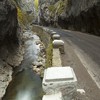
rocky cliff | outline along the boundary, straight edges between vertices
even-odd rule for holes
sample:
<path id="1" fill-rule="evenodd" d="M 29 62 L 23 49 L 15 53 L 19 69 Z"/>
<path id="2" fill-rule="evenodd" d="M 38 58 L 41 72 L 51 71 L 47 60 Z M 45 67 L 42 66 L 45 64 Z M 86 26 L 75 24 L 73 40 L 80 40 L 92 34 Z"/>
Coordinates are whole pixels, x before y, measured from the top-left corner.
<path id="1" fill-rule="evenodd" d="M 60 27 L 72 30 L 76 30 L 84 32 L 91 33 L 96 35 L 100 35 L 100 0 L 91 0 L 93 1 L 89 0 L 58 0 L 60 1 L 55 1 L 55 3 L 53 4 L 49 2 L 50 3 L 47 7 L 45 2 L 43 5 L 42 3 L 41 9 L 43 9 L 42 12 L 41 17 L 43 24 L 48 23 L 48 24 L 52 24 L 54 26 L 60 26 Z M 44 16 L 45 14 L 46 18 Z M 46 7 L 43 7 L 44 6 Z"/>
<path id="2" fill-rule="evenodd" d="M 13 68 L 19 65 L 22 59 L 22 57 L 20 56 L 22 53 L 20 43 L 21 43 L 20 40 L 20 32 L 18 27 L 17 14 L 17 10 L 15 6 L 11 1 L 12 0 L 0 0 L 0 100 L 1 98 L 4 94 L 7 87 L 11 79 L 12 75 Z M 20 55 L 19 53 L 20 50 Z"/>
<path id="3" fill-rule="evenodd" d="M 2 0 L 1 2 L 0 0 L 0 48 L 1 46 L 2 45 L 7 44 L 5 45 L 9 44 L 10 46 L 11 43 L 18 44 L 18 36 L 17 31 L 18 27 L 17 14 L 17 10 L 13 3 L 9 0 L 10 1 L 6 0 Z"/>
<path id="4" fill-rule="evenodd" d="M 23 17 L 29 17 L 27 19 L 29 23 L 31 23 L 37 20 L 38 14 L 35 4 L 35 0 L 16 0 L 16 1 L 18 4 L 22 12 L 26 13 L 26 16 Z"/>
<path id="5" fill-rule="evenodd" d="M 66 16 L 64 19 L 63 17 L 59 17 L 58 21 L 59 25 L 63 27 L 68 29 L 77 30 L 79 31 L 91 33 L 96 35 L 100 35 L 100 1 L 98 0 L 91 0 L 93 1 L 89 0 L 71 0 L 70 2 L 70 6 L 66 7 Z"/>

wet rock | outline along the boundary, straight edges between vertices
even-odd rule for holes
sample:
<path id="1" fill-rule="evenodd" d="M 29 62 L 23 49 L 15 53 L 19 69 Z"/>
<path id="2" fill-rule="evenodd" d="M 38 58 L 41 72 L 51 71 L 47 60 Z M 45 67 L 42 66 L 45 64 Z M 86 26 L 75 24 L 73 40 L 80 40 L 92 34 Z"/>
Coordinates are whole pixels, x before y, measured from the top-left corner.
<path id="1" fill-rule="evenodd" d="M 36 40 L 36 45 L 42 44 L 41 43 L 41 41 L 39 39 L 37 42 Z"/>
<path id="2" fill-rule="evenodd" d="M 41 62 L 35 62 L 34 61 L 33 66 L 42 67 L 43 65 L 43 63 Z"/>
<path id="3" fill-rule="evenodd" d="M 33 69 L 37 68 L 37 66 L 33 66 Z"/>
<path id="4" fill-rule="evenodd" d="M 37 67 L 42 67 L 43 65 L 43 63 L 42 62 L 38 62 Z"/>
<path id="5" fill-rule="evenodd" d="M 40 68 L 34 67 L 33 69 L 39 76 L 41 72 L 41 69 Z"/>
<path id="6" fill-rule="evenodd" d="M 42 46 L 40 46 L 40 49 L 41 53 L 46 52 L 45 48 Z"/>

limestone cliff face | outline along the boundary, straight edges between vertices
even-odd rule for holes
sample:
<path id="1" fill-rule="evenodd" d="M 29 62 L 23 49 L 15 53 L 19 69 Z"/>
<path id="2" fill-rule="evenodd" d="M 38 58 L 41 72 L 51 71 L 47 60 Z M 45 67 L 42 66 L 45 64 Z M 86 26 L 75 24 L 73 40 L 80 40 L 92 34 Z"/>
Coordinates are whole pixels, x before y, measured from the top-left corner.
<path id="1" fill-rule="evenodd" d="M 18 3 L 22 9 L 23 11 L 30 12 L 30 13 L 34 12 L 35 8 L 34 7 L 34 0 L 20 0 Z"/>
<path id="2" fill-rule="evenodd" d="M 74 30 L 90 33 L 97 35 L 100 35 L 100 0 L 56 0 L 53 4 L 49 2 L 48 0 L 49 4 L 50 5 L 46 6 L 48 4 L 46 4 L 47 2 L 41 5 L 41 15 L 42 23 L 45 24 L 49 25 L 51 24 L 53 26 L 60 26 L 60 27 L 72 30 Z"/>
<path id="3" fill-rule="evenodd" d="M 66 7 L 66 16 L 65 18 L 61 17 L 59 17 L 58 21 L 59 25 L 63 27 L 68 29 L 77 30 L 79 31 L 91 33 L 96 35 L 100 35 L 100 1 L 98 0 L 91 0 L 93 1 L 89 0 L 70 0 L 70 2 L 68 3 L 70 3 L 68 7 Z"/>
<path id="4" fill-rule="evenodd" d="M 22 52 L 19 45 L 20 44 L 19 40 L 20 35 L 18 31 L 19 30 L 18 26 L 17 15 L 17 10 L 15 6 L 11 1 L 12 0 L 0 0 L 0 100 L 1 100 L 1 99 L 5 93 L 5 91 L 10 81 L 11 81 L 13 69 L 12 68 L 17 66 L 22 62 L 20 61 L 24 58 L 21 58 L 21 56 Z M 19 56 L 19 51 L 21 51 L 20 54 Z"/>
<path id="5" fill-rule="evenodd" d="M 13 3 L 12 4 L 11 0 L 4 0 L 0 1 L 0 48 L 1 46 L 1 45 L 5 44 L 9 44 L 10 46 L 10 43 L 14 43 L 17 44 L 18 42 L 18 36 L 17 31 L 18 27 L 17 14 L 17 10 Z"/>

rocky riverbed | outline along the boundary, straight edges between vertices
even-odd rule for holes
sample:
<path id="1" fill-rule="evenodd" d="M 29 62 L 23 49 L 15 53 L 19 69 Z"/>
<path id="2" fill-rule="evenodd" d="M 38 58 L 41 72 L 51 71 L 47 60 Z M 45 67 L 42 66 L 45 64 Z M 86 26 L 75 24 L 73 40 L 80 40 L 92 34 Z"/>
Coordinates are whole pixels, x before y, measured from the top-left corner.
<path id="1" fill-rule="evenodd" d="M 16 54 L 15 52 L 12 56 L 8 56 L 7 60 L 6 62 L 2 60 L 0 60 L 1 64 L 0 62 L 0 98 L 2 98 L 6 91 L 6 89 L 9 84 L 9 83 L 12 79 L 12 73 L 15 73 L 14 74 L 14 76 L 15 78 L 18 73 L 24 71 L 22 70 L 32 69 L 33 71 L 34 72 L 39 75 L 41 76 L 43 72 L 45 64 L 45 56 L 46 58 L 45 51 L 45 47 L 43 43 L 42 43 L 40 39 L 36 34 L 37 33 L 33 33 L 33 32 L 29 30 L 24 32 L 22 37 L 23 45 L 20 46 Z M 13 72 L 13 70 L 14 68 L 14 71 L 17 69 L 17 70 L 18 71 L 14 72 Z M 28 63 L 25 63 L 26 62 Z"/>
<path id="2" fill-rule="evenodd" d="M 29 59 L 33 61 L 31 61 L 32 63 L 32 68 L 37 74 L 41 75 L 42 73 L 41 69 L 42 70 L 43 70 L 45 66 L 46 53 L 45 52 L 45 45 L 41 42 L 40 38 L 36 35 L 38 33 L 33 33 L 32 31 L 28 31 L 24 33 L 23 36 L 24 41 L 25 39 L 26 52 L 24 56 L 26 56 L 26 60 L 29 56 L 31 59 Z"/>
<path id="3" fill-rule="evenodd" d="M 1 0 L 0 3 L 0 100 L 4 96 L 5 92 L 7 95 L 7 90 L 9 86 L 9 82 L 11 84 L 13 80 L 13 79 L 17 79 L 15 77 L 25 69 L 26 71 L 28 68 L 28 67 L 38 74 L 42 73 L 41 72 L 40 69 L 43 69 L 43 67 L 45 63 L 45 52 L 44 48 L 45 48 L 43 44 L 37 36 L 38 35 L 34 35 L 31 31 L 27 30 L 25 30 L 25 32 L 22 32 L 18 22 L 17 9 L 16 5 L 11 1 L 13 0 Z M 10 89 L 11 94 L 12 93 L 11 90 L 13 89 Z M 5 99 L 8 100 L 10 99 Z M 23 33 L 23 35 L 21 34 Z M 28 65 L 27 63 L 28 61 Z"/>
<path id="4" fill-rule="evenodd" d="M 5 61 L 5 59 L 0 59 L 0 100 L 2 98 L 6 91 L 7 86 L 8 86 L 10 81 L 12 80 L 12 76 L 13 70 L 14 68 L 20 65 L 23 59 L 24 50 L 23 46 L 20 46 L 16 53 L 12 53 L 12 55 L 9 54 L 9 52 L 7 56 Z"/>

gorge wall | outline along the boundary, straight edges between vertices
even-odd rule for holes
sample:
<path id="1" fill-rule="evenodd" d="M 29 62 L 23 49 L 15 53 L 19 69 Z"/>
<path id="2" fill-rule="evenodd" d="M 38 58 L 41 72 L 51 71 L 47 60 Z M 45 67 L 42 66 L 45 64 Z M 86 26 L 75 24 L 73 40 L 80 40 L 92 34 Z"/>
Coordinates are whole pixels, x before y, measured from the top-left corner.
<path id="1" fill-rule="evenodd" d="M 43 24 L 49 25 L 50 24 L 54 26 L 60 26 L 60 27 L 72 30 L 80 31 L 93 34 L 98 35 L 100 35 L 100 0 L 91 0 L 93 1 L 89 0 L 58 0 L 60 1 L 56 0 L 54 4 L 50 3 L 49 3 L 47 7 L 47 4 L 42 4 L 41 9 L 43 9 L 42 12 L 41 17 L 42 15 L 41 19 L 43 20 Z M 46 5 L 45 6 L 45 7 L 42 6 Z M 43 16 L 45 15 L 46 17 Z"/>
<path id="2" fill-rule="evenodd" d="M 12 1 L 13 0 L 0 0 L 0 100 L 1 100 L 2 97 L 5 93 L 7 87 L 12 78 L 12 76 L 13 68 L 17 66 L 21 63 L 22 57 L 20 56 L 22 53 L 21 49 L 22 47 L 20 45 L 21 41 L 20 43 L 20 33 L 17 18 L 17 11 L 16 7 Z M 20 55 L 19 53 L 20 50 Z"/>
<path id="3" fill-rule="evenodd" d="M 71 0 L 70 2 L 70 6 L 66 8 L 66 16 L 65 18 L 59 17 L 58 21 L 59 25 L 63 27 L 68 29 L 77 30 L 79 31 L 91 33 L 96 35 L 100 35 L 100 1 L 98 0 L 91 0 L 93 1 L 89 0 Z"/>
<path id="4" fill-rule="evenodd" d="M 15 6 L 11 1 L 12 0 L 3 0 L 1 1 L 0 2 L 0 48 L 4 45 L 6 45 L 7 46 L 8 44 L 8 49 L 10 47 L 11 49 L 10 45 L 13 44 L 18 44 L 18 32 L 17 31 L 18 27 L 17 14 L 17 10 Z"/>

